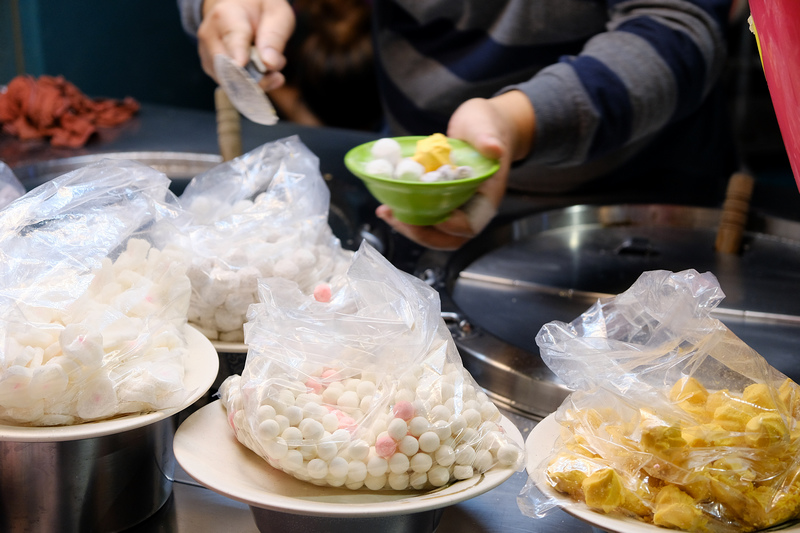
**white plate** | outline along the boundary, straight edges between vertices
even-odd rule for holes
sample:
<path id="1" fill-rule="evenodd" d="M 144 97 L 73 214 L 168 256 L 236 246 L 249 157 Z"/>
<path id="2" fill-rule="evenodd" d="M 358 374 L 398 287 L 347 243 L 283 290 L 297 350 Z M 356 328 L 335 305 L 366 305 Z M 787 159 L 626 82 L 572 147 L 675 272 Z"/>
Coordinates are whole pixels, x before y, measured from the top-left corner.
<path id="1" fill-rule="evenodd" d="M 495 467 L 483 475 L 457 482 L 442 488 L 426 492 L 404 491 L 362 491 L 318 486 L 304 482 L 272 467 L 262 458 L 238 442 L 228 424 L 226 411 L 219 400 L 196 411 L 179 427 L 174 439 L 174 451 L 177 461 L 188 474 L 204 486 L 227 497 L 255 507 L 298 515 L 360 518 L 418 513 L 445 507 L 480 495 L 500 485 L 514 474 L 514 469 Z M 522 447 L 524 443 L 519 431 L 510 420 L 503 418 L 501 425 L 511 439 Z"/>
<path id="2" fill-rule="evenodd" d="M 529 476 L 540 490 L 546 495 L 554 499 L 565 512 L 598 528 L 611 533 L 663 533 L 670 530 L 655 525 L 644 523 L 629 517 L 619 517 L 607 515 L 594 511 L 582 502 L 575 501 L 567 495 L 556 491 L 545 479 L 544 470 L 540 468 L 540 464 L 553 452 L 555 443 L 560 434 L 561 427 L 552 413 L 535 426 L 531 431 L 525 443 L 527 471 Z M 764 531 L 800 532 L 800 523 L 792 522 L 784 525 L 779 525 Z"/>
<path id="3" fill-rule="evenodd" d="M 623 517 L 614 517 L 593 511 L 583 503 L 574 500 L 569 496 L 557 491 L 546 481 L 544 471 L 539 465 L 553 452 L 556 441 L 560 435 L 561 427 L 555 418 L 554 413 L 546 417 L 533 428 L 525 442 L 527 471 L 529 476 L 540 490 L 547 496 L 553 498 L 564 511 L 605 531 L 623 533 L 651 533 L 669 531 L 657 526 L 643 523 L 631 518 Z"/>
<path id="4" fill-rule="evenodd" d="M 187 325 L 186 332 L 188 354 L 183 385 L 189 394 L 181 405 L 172 409 L 141 414 L 133 414 L 112 419 L 67 426 L 39 427 L 29 427 L 0 425 L 0 441 L 33 442 L 69 441 L 103 436 L 123 432 L 145 426 L 169 417 L 191 405 L 207 392 L 213 383 L 218 373 L 219 359 L 216 351 L 208 339 L 193 327 Z"/>

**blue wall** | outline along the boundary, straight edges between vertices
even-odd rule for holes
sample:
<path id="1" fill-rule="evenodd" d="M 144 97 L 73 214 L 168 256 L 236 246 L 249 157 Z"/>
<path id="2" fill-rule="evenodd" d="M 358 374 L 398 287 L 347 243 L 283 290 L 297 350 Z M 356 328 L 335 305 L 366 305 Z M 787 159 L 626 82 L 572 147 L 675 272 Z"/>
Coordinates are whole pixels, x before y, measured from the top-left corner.
<path id="1" fill-rule="evenodd" d="M 16 74 L 15 61 L 14 31 L 11 1 L 7 0 L 0 0 L 0 85 L 4 84 Z"/>
<path id="2" fill-rule="evenodd" d="M 213 110 L 213 96 L 214 82 L 201 70 L 195 42 L 181 28 L 176 0 L 0 0 L 0 86 L 18 74 L 25 73 L 33 75 L 62 75 L 89 96 L 119 98 L 131 96 L 142 102 Z"/>

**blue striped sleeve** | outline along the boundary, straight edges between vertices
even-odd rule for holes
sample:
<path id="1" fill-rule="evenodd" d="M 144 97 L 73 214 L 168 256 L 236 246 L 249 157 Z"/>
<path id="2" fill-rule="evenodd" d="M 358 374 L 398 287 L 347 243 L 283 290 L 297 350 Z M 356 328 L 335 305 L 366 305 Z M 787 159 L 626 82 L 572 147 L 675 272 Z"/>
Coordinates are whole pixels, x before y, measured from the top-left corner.
<path id="1" fill-rule="evenodd" d="M 727 52 L 723 31 L 718 16 L 721 10 L 707 9 L 713 2 L 631 0 L 626 2 L 609 2 L 613 12 L 608 30 L 590 39 L 577 57 L 565 56 L 556 64 L 543 70 L 531 80 L 516 87 L 527 93 L 536 111 L 537 125 L 537 140 L 532 158 L 546 164 L 570 165 L 590 161 L 651 135 L 667 124 L 687 116 L 699 107 L 722 71 Z M 569 140 L 569 147 L 555 145 L 554 138 L 560 143 Z M 574 72 L 574 77 L 564 73 L 566 67 Z M 570 106 L 558 101 L 569 98 Z"/>
<path id="2" fill-rule="evenodd" d="M 597 113 L 601 117 L 588 153 L 589 159 L 599 154 L 607 153 L 627 142 L 631 135 L 631 127 L 633 111 L 628 90 L 619 76 L 604 63 L 591 56 L 579 56 L 573 60 L 565 59 L 575 70 L 580 81 L 584 87 Z"/>
<path id="3" fill-rule="evenodd" d="M 194 37 L 196 37 L 197 31 L 202 20 L 202 10 L 203 0 L 177 0 L 180 16 L 182 26 L 185 32 Z"/>

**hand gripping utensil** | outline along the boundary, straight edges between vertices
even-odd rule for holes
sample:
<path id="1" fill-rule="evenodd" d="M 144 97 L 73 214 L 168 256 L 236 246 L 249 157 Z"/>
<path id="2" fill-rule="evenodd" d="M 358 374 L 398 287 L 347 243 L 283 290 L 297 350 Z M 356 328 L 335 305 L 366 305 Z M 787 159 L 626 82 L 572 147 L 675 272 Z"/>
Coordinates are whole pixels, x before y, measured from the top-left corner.
<path id="1" fill-rule="evenodd" d="M 263 90 L 257 82 L 266 70 L 258 55 L 257 50 L 253 47 L 250 54 L 250 61 L 244 69 L 233 62 L 231 58 L 220 53 L 214 57 L 214 67 L 220 85 L 238 111 L 247 118 L 256 123 L 266 125 L 274 125 L 278 120 L 275 109 Z"/>

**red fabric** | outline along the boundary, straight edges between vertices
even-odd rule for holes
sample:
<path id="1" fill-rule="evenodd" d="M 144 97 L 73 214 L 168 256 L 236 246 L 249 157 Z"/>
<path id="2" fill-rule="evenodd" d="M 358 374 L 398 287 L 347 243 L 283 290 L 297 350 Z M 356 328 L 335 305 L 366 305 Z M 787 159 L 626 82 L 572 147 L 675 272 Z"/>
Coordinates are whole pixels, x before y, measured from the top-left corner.
<path id="1" fill-rule="evenodd" d="M 110 99 L 90 99 L 75 86 L 62 77 L 42 76 L 37 80 L 30 76 L 18 76 L 9 83 L 5 92 L 0 93 L 0 123 L 2 130 L 23 140 L 49 138 L 51 145 L 76 148 L 83 146 L 98 128 L 113 127 L 125 122 L 139 111 L 139 103 L 129 97 L 121 101 Z"/>

